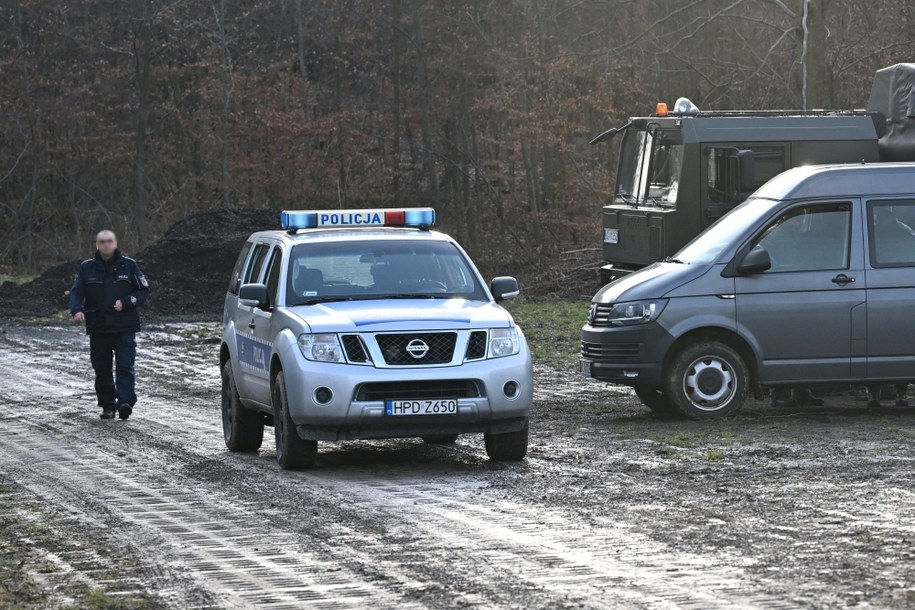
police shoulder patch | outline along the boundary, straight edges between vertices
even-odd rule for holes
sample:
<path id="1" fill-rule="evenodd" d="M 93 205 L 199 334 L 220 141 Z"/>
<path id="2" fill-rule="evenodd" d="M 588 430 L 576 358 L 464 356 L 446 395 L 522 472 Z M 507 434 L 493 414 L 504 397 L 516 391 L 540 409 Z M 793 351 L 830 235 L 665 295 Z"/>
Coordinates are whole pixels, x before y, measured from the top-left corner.
<path id="1" fill-rule="evenodd" d="M 148 282 L 144 274 L 138 277 L 138 279 L 139 283 L 144 287 L 148 287 Z"/>

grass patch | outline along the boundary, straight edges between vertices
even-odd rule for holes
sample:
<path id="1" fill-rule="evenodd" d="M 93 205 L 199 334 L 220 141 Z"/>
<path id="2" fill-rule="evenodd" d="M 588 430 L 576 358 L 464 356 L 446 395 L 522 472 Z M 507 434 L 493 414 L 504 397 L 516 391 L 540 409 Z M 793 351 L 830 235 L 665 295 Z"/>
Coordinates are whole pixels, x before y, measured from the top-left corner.
<path id="1" fill-rule="evenodd" d="M 522 298 L 508 302 L 504 305 L 525 333 L 535 363 L 548 365 L 560 368 L 566 368 L 577 363 L 580 352 L 580 331 L 585 322 L 590 304 L 587 300 L 555 300 L 533 301 Z"/>
<path id="2" fill-rule="evenodd" d="M 723 459 L 725 454 L 722 450 L 716 449 L 711 449 L 707 452 L 706 456 L 709 461 L 717 461 Z"/>
<path id="3" fill-rule="evenodd" d="M 33 280 L 36 276 L 28 274 L 10 274 L 0 273 L 0 285 L 9 282 L 18 285 L 24 284 L 29 282 Z"/>

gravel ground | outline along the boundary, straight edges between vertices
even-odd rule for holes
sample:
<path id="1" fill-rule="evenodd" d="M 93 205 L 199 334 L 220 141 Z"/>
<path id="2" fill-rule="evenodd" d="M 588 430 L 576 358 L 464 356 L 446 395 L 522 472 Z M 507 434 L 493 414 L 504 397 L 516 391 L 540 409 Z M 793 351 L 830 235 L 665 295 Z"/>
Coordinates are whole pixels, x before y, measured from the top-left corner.
<path id="1" fill-rule="evenodd" d="M 578 379 L 571 367 L 539 365 L 530 457 L 518 465 L 488 462 L 479 437 L 462 437 L 454 447 L 428 446 L 417 440 L 322 444 L 316 470 L 286 473 L 278 469 L 271 437 L 257 455 L 230 454 L 222 443 L 218 403 L 218 328 L 213 324 L 152 325 L 141 335 L 138 367 L 141 401 L 130 421 L 100 421 L 96 413 L 85 336 L 70 326 L 7 325 L 0 332 L 0 513 L 0 607 L 185 608 L 754 608 L 915 607 L 915 409 L 888 408 L 869 411 L 845 396 L 829 396 L 825 407 L 775 410 L 754 401 L 735 419 L 699 422 L 655 418 L 625 389 Z"/>

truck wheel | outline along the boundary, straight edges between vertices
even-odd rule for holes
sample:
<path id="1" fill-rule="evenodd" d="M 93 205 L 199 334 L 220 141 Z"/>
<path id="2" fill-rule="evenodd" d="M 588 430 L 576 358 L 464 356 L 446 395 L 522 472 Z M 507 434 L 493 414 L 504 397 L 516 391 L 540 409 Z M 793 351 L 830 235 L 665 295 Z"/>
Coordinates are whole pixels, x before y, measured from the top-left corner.
<path id="1" fill-rule="evenodd" d="M 716 341 L 703 341 L 686 347 L 674 358 L 665 375 L 663 390 L 675 408 L 688 417 L 694 419 L 712 418 L 735 413 L 744 404 L 749 376 L 746 364 L 735 350 L 723 343 Z"/>
<path id="2" fill-rule="evenodd" d="M 486 452 L 491 461 L 520 461 L 526 456 L 528 444 L 529 430 L 529 426 L 527 422 L 521 430 L 514 432 L 495 434 L 484 434 L 484 441 Z"/>
<path id="3" fill-rule="evenodd" d="M 230 451 L 237 452 L 253 452 L 258 450 L 262 445 L 264 429 L 262 416 L 258 412 L 248 409 L 242 405 L 238 393 L 231 364 L 228 360 L 222 367 L 221 410 L 225 444 Z"/>
<path id="4" fill-rule="evenodd" d="M 459 435 L 455 434 L 447 435 L 426 436 L 422 437 L 423 441 L 427 444 L 442 445 L 451 445 L 455 443 Z"/>
<path id="5" fill-rule="evenodd" d="M 317 454 L 317 441 L 301 439 L 296 431 L 296 427 L 289 414 L 287 395 L 284 373 L 279 371 L 274 381 L 272 391 L 272 400 L 274 411 L 274 426 L 276 445 L 277 460 L 282 470 L 291 470 L 309 468 L 314 466 Z"/>
<path id="6" fill-rule="evenodd" d="M 675 409 L 667 397 L 660 388 L 653 386 L 635 386 L 634 391 L 639 400 L 652 411 L 658 414 L 670 415 Z"/>

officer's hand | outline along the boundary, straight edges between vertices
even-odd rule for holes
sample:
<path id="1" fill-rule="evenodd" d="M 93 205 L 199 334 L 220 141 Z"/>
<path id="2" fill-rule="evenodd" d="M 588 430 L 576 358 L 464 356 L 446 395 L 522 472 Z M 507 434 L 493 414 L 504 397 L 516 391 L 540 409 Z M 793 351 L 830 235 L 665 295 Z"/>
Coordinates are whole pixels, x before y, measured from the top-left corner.
<path id="1" fill-rule="evenodd" d="M 115 311 L 120 312 L 123 310 L 123 303 L 121 300 L 117 300 L 114 305 L 114 307 Z"/>
<path id="2" fill-rule="evenodd" d="M 74 323 L 76 323 L 81 324 L 85 322 L 85 317 L 84 313 L 80 311 L 75 314 L 74 313 L 73 319 Z"/>

